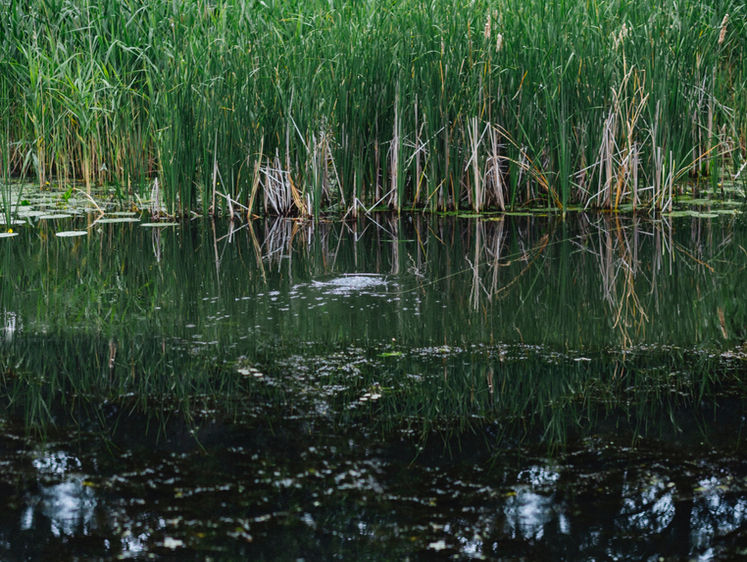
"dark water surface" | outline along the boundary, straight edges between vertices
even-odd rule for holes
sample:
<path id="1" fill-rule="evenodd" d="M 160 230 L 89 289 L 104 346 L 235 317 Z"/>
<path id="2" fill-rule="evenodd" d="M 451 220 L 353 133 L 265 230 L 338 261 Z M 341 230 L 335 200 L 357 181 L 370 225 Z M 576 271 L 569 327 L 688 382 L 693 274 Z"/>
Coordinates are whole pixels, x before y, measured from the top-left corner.
<path id="1" fill-rule="evenodd" d="M 85 230 L 90 218 L 28 220 L 18 237 L 0 240 L 0 560 L 539 560 L 731 560 L 747 554 L 747 457 L 744 444 L 747 307 L 747 221 L 737 214 L 659 218 L 577 214 L 567 216 L 506 216 L 490 220 L 382 215 L 352 223 L 308 223 L 283 219 L 234 224 L 199 219 L 165 227 L 144 227 L 136 222 L 96 223 L 82 237 L 55 237 L 60 230 Z"/>

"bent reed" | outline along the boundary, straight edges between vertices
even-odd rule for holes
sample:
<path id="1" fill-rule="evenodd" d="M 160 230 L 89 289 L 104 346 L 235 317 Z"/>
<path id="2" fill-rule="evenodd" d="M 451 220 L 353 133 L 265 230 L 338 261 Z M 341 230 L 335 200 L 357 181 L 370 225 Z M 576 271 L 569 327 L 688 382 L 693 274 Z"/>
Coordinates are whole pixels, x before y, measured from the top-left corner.
<path id="1" fill-rule="evenodd" d="M 101 4 L 85 0 L 0 0 L 0 108 L 3 169 L 18 175 L 33 172 L 42 189 L 53 176 L 61 183 L 114 184 L 121 198 L 163 198 L 165 213 L 213 212 L 351 216 L 375 208 L 442 210 L 469 208 L 476 212 L 524 206 L 669 209 L 679 179 L 710 176 L 714 188 L 723 177 L 746 176 L 747 66 L 745 59 L 747 9 L 742 2 L 596 0 L 546 3 L 542 0 L 361 1 L 317 0 L 125 0 Z"/>

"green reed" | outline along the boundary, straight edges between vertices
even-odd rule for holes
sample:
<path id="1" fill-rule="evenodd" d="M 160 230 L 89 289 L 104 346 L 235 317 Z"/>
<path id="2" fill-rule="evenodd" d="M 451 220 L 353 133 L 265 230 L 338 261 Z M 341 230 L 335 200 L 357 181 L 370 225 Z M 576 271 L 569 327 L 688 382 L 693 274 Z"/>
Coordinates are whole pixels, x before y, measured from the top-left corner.
<path id="1" fill-rule="evenodd" d="M 667 208 L 680 179 L 710 175 L 716 183 L 744 163 L 746 122 L 745 7 L 738 2 L 640 3 L 624 0 L 601 3 L 489 0 L 438 2 L 293 2 L 126 0 L 102 7 L 83 0 L 1 1 L 0 77 L 11 89 L 4 110 L 11 108 L 10 141 L 17 167 L 29 152 L 40 186 L 51 176 L 92 185 L 114 181 L 122 197 L 148 197 L 157 176 L 169 212 L 243 210 L 255 192 L 254 213 L 314 215 L 377 205 L 398 209 L 505 208 L 526 205 L 616 208 L 627 203 L 654 209 Z"/>
<path id="2" fill-rule="evenodd" d="M 3 83 L 0 92 L 3 99 L 3 106 L 7 108 L 3 113 L 0 123 L 0 195 L 2 198 L 4 225 L 10 225 L 12 221 L 12 195 L 10 179 L 10 133 L 9 104 L 7 98 L 7 86 Z"/>

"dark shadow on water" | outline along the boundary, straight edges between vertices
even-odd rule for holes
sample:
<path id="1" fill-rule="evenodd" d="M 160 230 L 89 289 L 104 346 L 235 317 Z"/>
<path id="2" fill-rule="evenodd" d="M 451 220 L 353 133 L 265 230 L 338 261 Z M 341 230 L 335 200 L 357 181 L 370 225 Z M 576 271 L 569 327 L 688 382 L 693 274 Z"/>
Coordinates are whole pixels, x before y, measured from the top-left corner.
<path id="1" fill-rule="evenodd" d="M 414 435 L 407 425 L 382 432 L 370 415 L 338 424 L 320 416 L 290 415 L 283 408 L 226 416 L 185 419 L 178 414 L 158 419 L 137 413 L 125 414 L 106 439 L 78 428 L 101 423 L 97 419 L 51 430 L 44 445 L 24 435 L 23 424 L 4 418 L 2 446 L 4 466 L 0 537 L 5 560 L 142 557 L 151 552 L 164 559 L 263 559 L 268 560 L 383 559 L 433 559 L 468 558 L 501 560 L 647 559 L 652 556 L 675 560 L 711 553 L 723 560 L 738 552 L 747 520 L 747 470 L 737 442 L 745 412 L 744 399 L 723 397 L 671 412 L 680 430 L 654 439 L 635 433 L 626 411 L 613 411 L 601 422 L 569 437 L 563 447 L 548 453 L 540 427 L 528 428 L 521 444 L 496 440 L 497 423 L 475 424 L 464 433 L 447 428 Z"/>

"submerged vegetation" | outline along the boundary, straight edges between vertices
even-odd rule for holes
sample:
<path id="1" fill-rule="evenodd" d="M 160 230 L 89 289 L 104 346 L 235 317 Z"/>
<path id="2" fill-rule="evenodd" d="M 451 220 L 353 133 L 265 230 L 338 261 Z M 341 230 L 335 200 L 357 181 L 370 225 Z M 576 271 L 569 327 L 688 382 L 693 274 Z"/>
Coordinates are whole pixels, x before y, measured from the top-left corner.
<path id="1" fill-rule="evenodd" d="M 55 176 L 62 185 L 115 183 L 120 197 L 152 200 L 155 210 L 306 215 L 350 214 L 384 205 L 397 209 L 514 208 L 522 206 L 619 208 L 622 204 L 655 210 L 669 208 L 680 178 L 708 176 L 715 185 L 728 173 L 744 179 L 747 120 L 746 12 L 743 2 L 607 1 L 547 3 L 541 0 L 518 0 L 429 2 L 249 0 L 186 1 L 134 0 L 98 4 L 83 0 L 0 0 L 0 133 L 3 176 L 33 173 L 42 187 Z"/>

